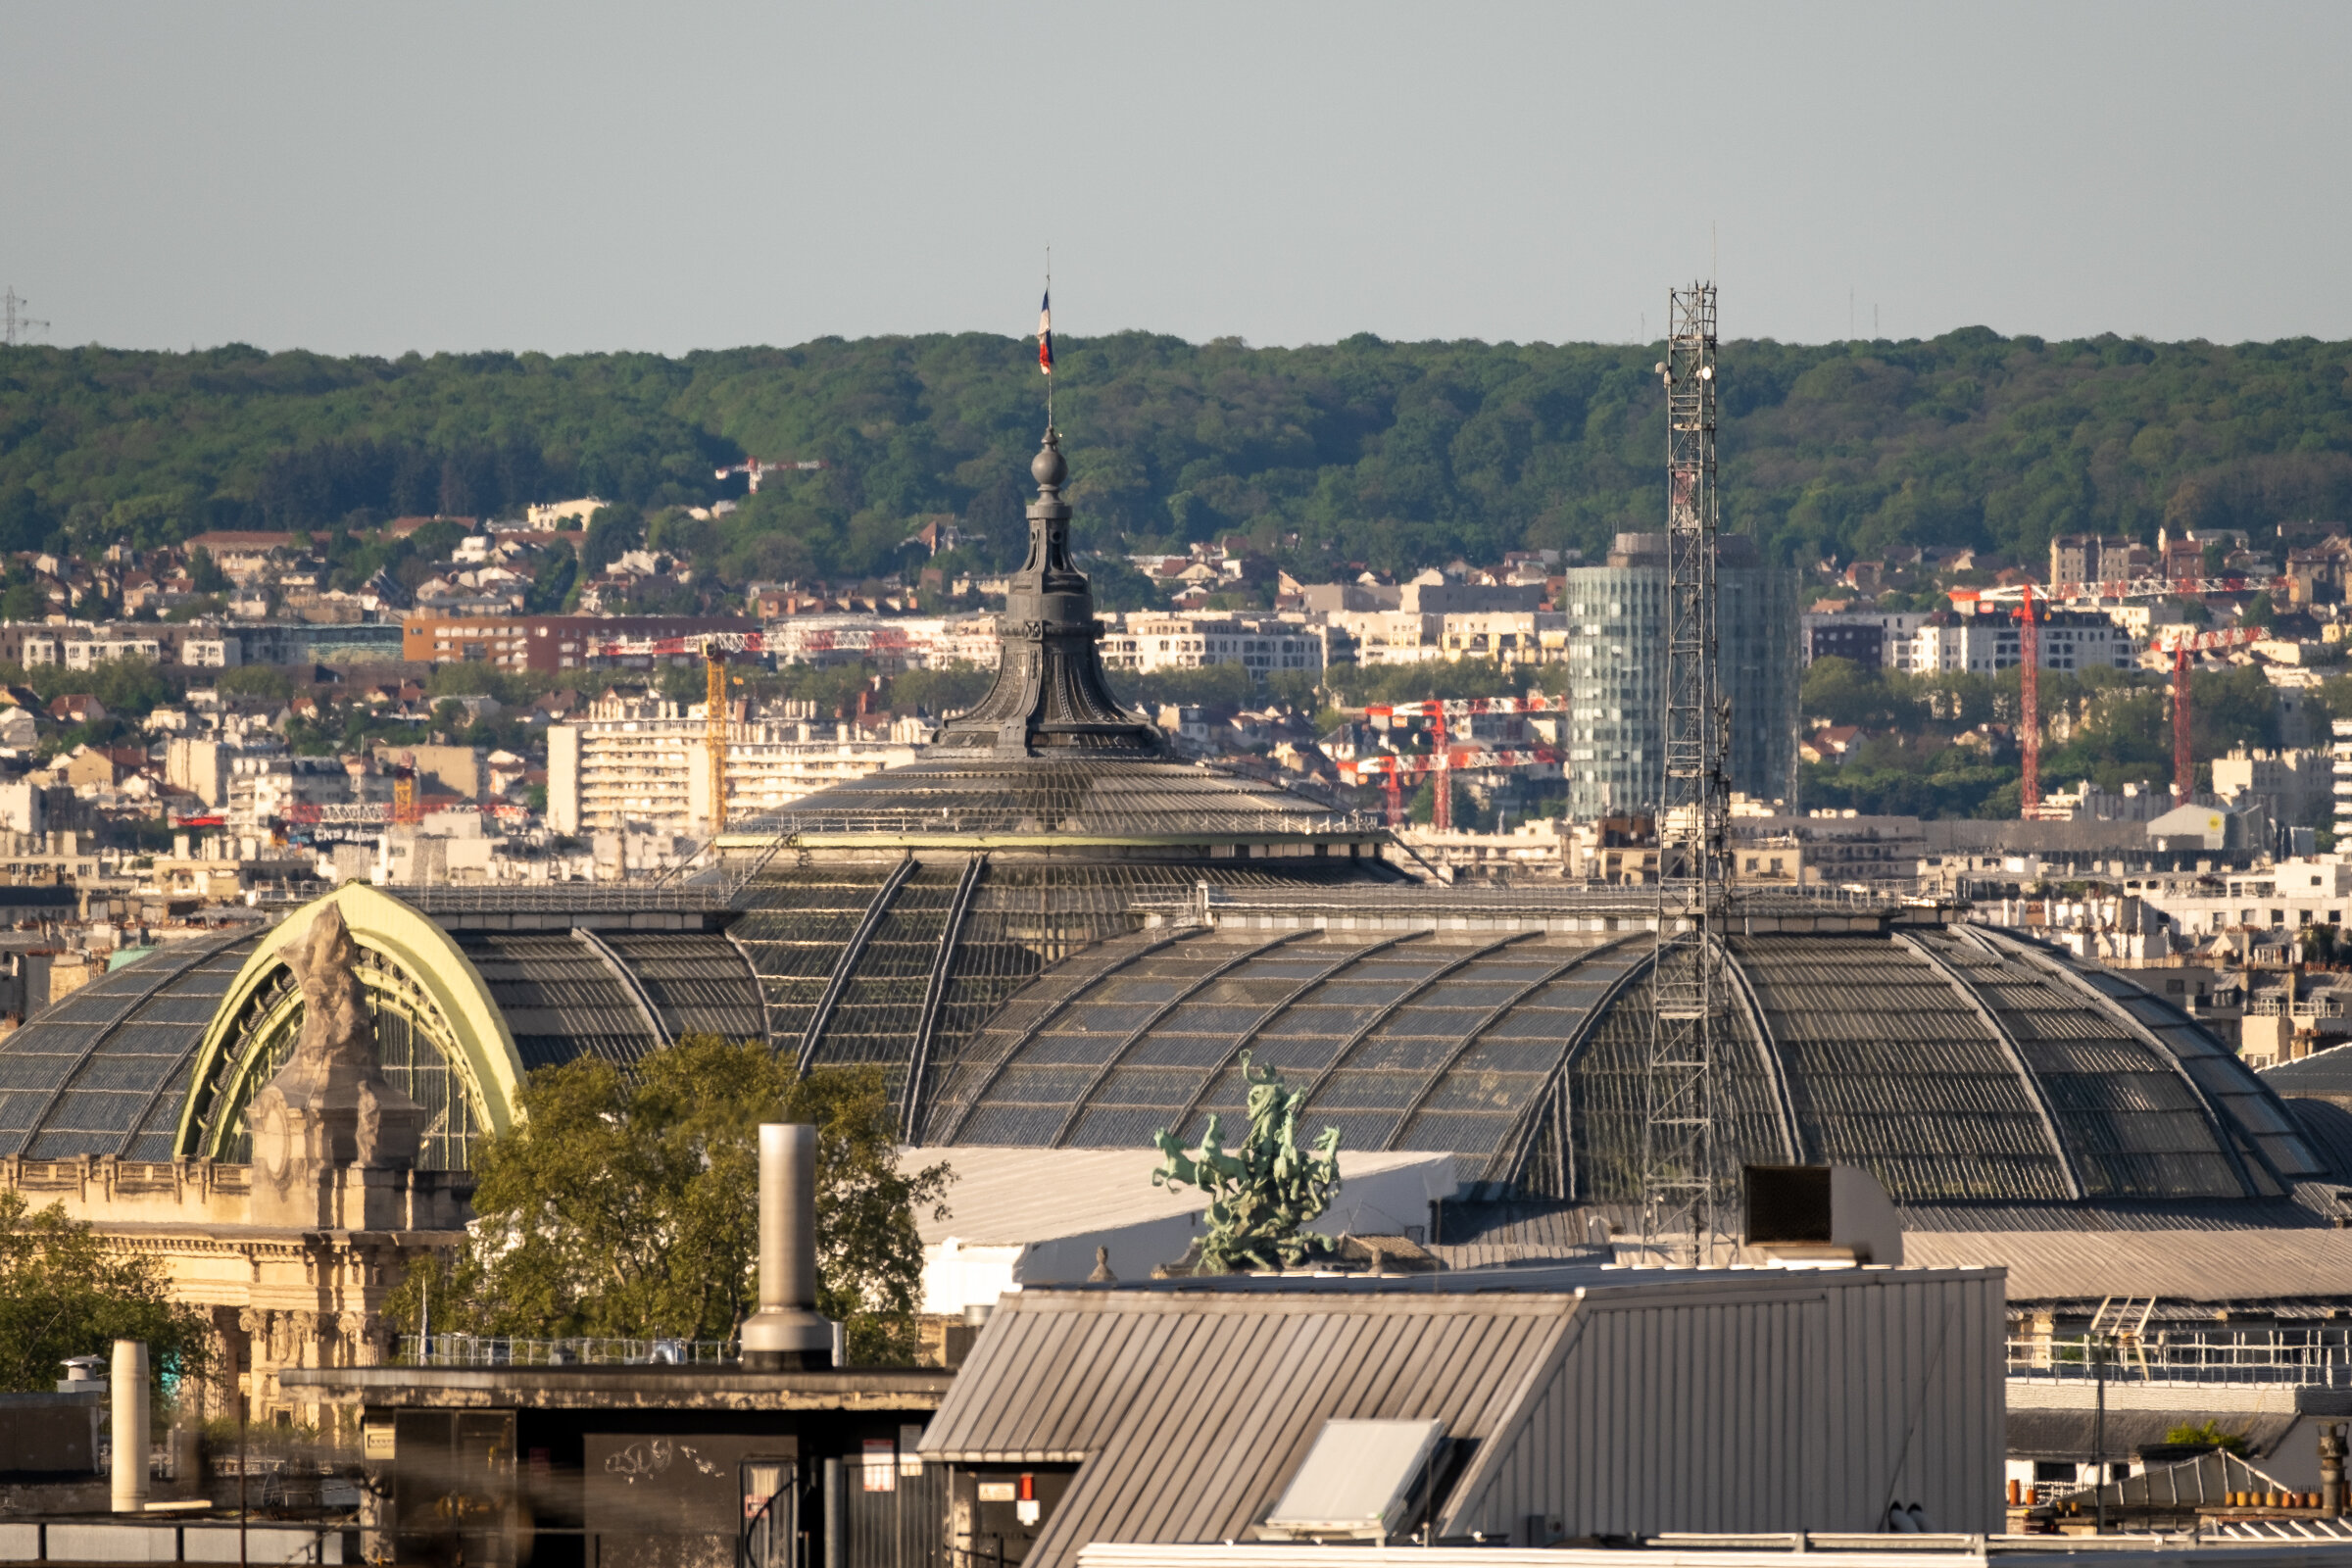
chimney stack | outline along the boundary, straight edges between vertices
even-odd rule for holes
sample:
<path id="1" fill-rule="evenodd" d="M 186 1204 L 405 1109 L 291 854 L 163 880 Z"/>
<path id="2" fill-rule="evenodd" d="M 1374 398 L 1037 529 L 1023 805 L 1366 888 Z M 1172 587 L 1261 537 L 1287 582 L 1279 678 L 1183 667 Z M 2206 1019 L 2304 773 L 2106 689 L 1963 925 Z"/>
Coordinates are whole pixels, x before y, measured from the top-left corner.
<path id="1" fill-rule="evenodd" d="M 760 1129 L 760 1219 L 759 1310 L 745 1322 L 742 1333 L 743 1364 L 750 1370 L 826 1369 L 833 1365 L 833 1325 L 814 1311 L 816 1289 L 814 1195 L 817 1129 L 808 1125 L 762 1124 Z"/>
<path id="2" fill-rule="evenodd" d="M 118 1339 L 113 1346 L 111 1389 L 112 1419 L 111 1503 L 114 1513 L 143 1513 L 149 1497 L 150 1427 L 148 1348 L 144 1342 Z"/>

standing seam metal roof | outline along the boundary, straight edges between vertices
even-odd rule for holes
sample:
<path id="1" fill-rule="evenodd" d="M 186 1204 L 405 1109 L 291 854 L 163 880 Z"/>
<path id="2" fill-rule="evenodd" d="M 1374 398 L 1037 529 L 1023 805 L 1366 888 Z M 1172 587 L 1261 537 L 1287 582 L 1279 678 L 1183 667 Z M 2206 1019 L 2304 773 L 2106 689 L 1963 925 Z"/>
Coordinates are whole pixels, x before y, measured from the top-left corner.
<path id="1" fill-rule="evenodd" d="M 1026 1292 L 993 1321 L 919 1446 L 924 1457 L 972 1463 L 1087 1462 L 1032 1549 L 1032 1568 L 1062 1568 L 1086 1542 L 1228 1540 L 1244 1533 L 1329 1418 L 1437 1417 L 1451 1438 L 1478 1440 L 1494 1436 L 1565 1333 L 1576 1303 L 1571 1296 L 1523 1294 L 1216 1297 L 1205 1293 L 1061 1293 Z M 1205 1445 L 1215 1456 L 1173 1465 L 1167 1455 Z"/>

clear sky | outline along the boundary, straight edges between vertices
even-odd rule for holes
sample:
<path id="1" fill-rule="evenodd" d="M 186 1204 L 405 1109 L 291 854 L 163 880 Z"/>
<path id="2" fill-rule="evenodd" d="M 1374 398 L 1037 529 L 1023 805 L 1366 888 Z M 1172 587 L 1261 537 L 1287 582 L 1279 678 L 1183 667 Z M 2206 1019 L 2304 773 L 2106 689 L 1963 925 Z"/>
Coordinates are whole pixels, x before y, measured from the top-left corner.
<path id="1" fill-rule="evenodd" d="M 1658 332 L 1668 284 L 1716 270 L 1726 334 L 1810 341 L 1987 324 L 2007 334 L 2351 338 L 2352 4 L 1561 5 L 528 5 L 0 4 L 0 280 L 29 298 L 50 342 L 178 348 L 233 341 L 325 351 L 686 349 L 926 330 L 1029 331 L 1049 241 L 1062 331 L 1130 328 L 1286 345 L 1347 336 L 1628 341 Z"/>

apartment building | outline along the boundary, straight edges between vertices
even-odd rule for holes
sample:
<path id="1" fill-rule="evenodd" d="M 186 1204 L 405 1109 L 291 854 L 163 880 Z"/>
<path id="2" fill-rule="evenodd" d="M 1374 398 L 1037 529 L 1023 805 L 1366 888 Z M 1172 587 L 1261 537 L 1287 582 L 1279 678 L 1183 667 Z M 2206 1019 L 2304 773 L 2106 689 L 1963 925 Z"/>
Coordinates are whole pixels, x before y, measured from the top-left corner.
<path id="1" fill-rule="evenodd" d="M 2333 810 L 2333 757 L 2329 751 L 2297 749 L 2271 751 L 2239 747 L 2211 761 L 2213 794 L 2233 805 L 2249 802 L 2261 806 L 2272 822 L 2305 827 L 2326 823 Z"/>
<path id="2" fill-rule="evenodd" d="M 375 774 L 365 763 L 333 758 L 280 756 L 232 756 L 226 772 L 226 824 L 234 834 L 267 837 L 272 823 L 287 816 L 288 808 L 389 801 L 392 780 Z"/>
<path id="3" fill-rule="evenodd" d="M 1961 672 L 1991 673 L 2015 667 L 2022 662 L 2022 627 L 2000 606 L 1973 614 L 1938 614 L 1933 623 L 1921 626 L 1911 640 L 1911 670 L 1916 673 Z M 2094 668 L 2131 668 L 2137 645 L 2131 632 L 2100 612 L 2052 610 L 2037 625 L 2037 662 L 2040 668 L 2067 671 Z"/>
<path id="4" fill-rule="evenodd" d="M 562 835 L 629 830 L 697 835 L 709 832 L 710 770 L 704 708 L 650 698 L 611 696 L 594 703 L 583 720 L 550 727 L 547 825 Z M 738 717 L 729 723 L 724 764 L 730 821 L 780 810 L 812 792 L 911 761 L 930 738 L 930 725 L 906 717 L 876 727 L 858 722 Z"/>
<path id="5" fill-rule="evenodd" d="M 880 669 L 942 668 L 960 663 L 994 667 L 1001 646 L 994 615 L 936 617 L 845 613 L 841 614 L 780 614 L 765 624 L 763 640 L 768 653 L 781 662 L 816 665 L 869 662 Z"/>
<path id="6" fill-rule="evenodd" d="M 1106 633 L 1101 648 L 1105 668 L 1149 673 L 1163 669 L 1242 665 L 1259 682 L 1275 671 L 1320 672 L 1329 662 L 1332 627 L 1277 618 L 1137 612 L 1124 616 L 1122 625 Z"/>
<path id="7" fill-rule="evenodd" d="M 0 622 L 0 660 L 24 666 L 61 665 L 76 670 L 122 659 L 139 659 L 161 664 L 204 668 L 235 667 L 245 662 L 241 634 L 211 622 L 96 624 L 62 622 Z"/>
<path id="8" fill-rule="evenodd" d="M 658 640 L 720 631 L 753 631 L 760 628 L 743 617 L 441 615 L 418 612 L 403 618 L 401 658 L 412 662 L 484 662 L 503 669 L 549 672 L 587 666 L 593 647 L 615 641 Z"/>
<path id="9" fill-rule="evenodd" d="M 1882 667 L 1907 673 L 1912 671 L 1912 644 L 1917 632 L 1936 612 L 1865 610 L 1808 612 L 1803 618 L 1802 660 L 1808 667 L 1817 658 L 1839 657 L 1865 667 Z"/>

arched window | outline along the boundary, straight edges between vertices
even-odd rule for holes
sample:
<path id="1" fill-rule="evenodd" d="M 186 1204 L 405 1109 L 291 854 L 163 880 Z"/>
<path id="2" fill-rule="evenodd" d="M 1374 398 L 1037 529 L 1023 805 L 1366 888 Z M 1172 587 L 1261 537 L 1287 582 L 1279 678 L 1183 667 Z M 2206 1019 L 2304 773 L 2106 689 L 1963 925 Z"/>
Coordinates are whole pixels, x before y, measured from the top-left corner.
<path id="1" fill-rule="evenodd" d="M 430 1170 L 470 1169 L 485 1121 L 480 1090 L 465 1067 L 451 1029 L 431 1000 L 392 959 L 362 944 L 357 970 L 375 1029 L 377 1057 L 387 1080 L 419 1103 L 427 1114 L 416 1165 Z M 275 968 L 240 1011 L 209 1080 L 198 1087 L 197 1152 L 230 1164 L 249 1162 L 252 1149 L 244 1114 L 254 1095 L 282 1067 L 299 1036 L 304 1009 L 300 988 L 289 968 Z"/>

